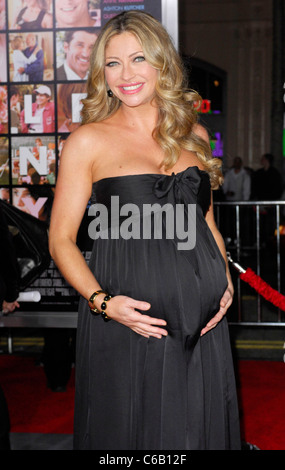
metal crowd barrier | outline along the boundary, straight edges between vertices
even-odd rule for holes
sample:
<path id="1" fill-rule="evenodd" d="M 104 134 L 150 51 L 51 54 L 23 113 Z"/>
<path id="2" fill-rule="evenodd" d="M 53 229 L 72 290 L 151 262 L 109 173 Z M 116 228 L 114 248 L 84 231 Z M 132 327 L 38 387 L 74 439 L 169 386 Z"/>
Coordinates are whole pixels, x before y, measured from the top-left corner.
<path id="1" fill-rule="evenodd" d="M 69 328 L 73 329 L 77 328 L 77 312 L 66 312 L 54 311 L 50 312 L 34 311 L 14 311 L 16 312 L 6 315 L 0 314 L 0 332 L 2 328 L 6 328 L 6 332 L 5 336 L 7 344 L 8 353 L 12 354 L 14 350 L 14 335 L 15 329 L 29 328 L 33 329 L 52 328 Z"/>
<path id="2" fill-rule="evenodd" d="M 245 269 L 250 267 L 269 284 L 270 284 L 266 278 L 266 271 L 261 269 L 268 240 L 263 240 L 262 235 L 263 231 L 270 233 L 271 237 L 270 262 L 267 266 L 270 270 L 275 263 L 274 274 L 270 280 L 274 285 L 270 285 L 279 292 L 285 294 L 285 285 L 282 286 L 282 274 L 285 268 L 284 257 L 285 250 L 282 243 L 285 238 L 285 201 L 251 201 L 215 202 L 214 207 L 217 225 L 225 240 L 227 251 L 230 252 L 231 258 Z M 242 293 L 244 282 L 239 279 L 238 272 L 236 276 L 232 271 L 232 275 L 236 281 L 235 292 L 237 307 L 237 314 L 234 320 L 229 320 L 230 324 L 238 325 L 259 326 L 285 326 L 285 313 L 276 308 L 274 313 L 272 308 L 268 319 L 264 321 L 262 307 L 264 303 L 261 295 L 256 294 L 256 309 L 254 319 L 251 311 L 250 319 L 246 319 L 242 303 Z M 230 229 L 234 237 L 234 243 L 227 242 L 227 230 L 225 226 L 230 224 Z M 284 234 L 282 234 L 282 220 L 284 223 Z M 253 262 L 254 267 L 246 265 L 249 262 Z M 244 234 L 247 241 L 243 241 Z M 243 256 L 244 250 L 247 256 Z M 266 217 L 270 212 L 270 217 Z"/>

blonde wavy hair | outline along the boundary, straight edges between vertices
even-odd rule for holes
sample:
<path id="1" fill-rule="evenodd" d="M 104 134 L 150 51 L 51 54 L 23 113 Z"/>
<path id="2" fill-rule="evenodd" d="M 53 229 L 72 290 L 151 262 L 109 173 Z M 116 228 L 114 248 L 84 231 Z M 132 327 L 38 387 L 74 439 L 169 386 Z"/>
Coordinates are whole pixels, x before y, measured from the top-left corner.
<path id="1" fill-rule="evenodd" d="M 140 43 L 146 60 L 158 71 L 158 79 L 156 85 L 155 101 L 158 107 L 158 121 L 153 133 L 153 137 L 163 150 L 165 155 L 162 165 L 167 169 L 173 167 L 180 155 L 182 149 L 194 152 L 209 174 L 212 188 L 217 189 L 222 182 L 221 163 L 219 159 L 213 158 L 209 144 L 193 132 L 193 127 L 197 120 L 197 107 L 201 101 L 201 97 L 194 91 L 187 89 L 182 61 L 165 29 L 157 20 L 147 13 L 136 11 L 129 11 L 118 15 L 110 20 L 104 27 L 95 43 L 90 60 L 90 69 L 87 81 L 87 97 L 83 100 L 82 117 L 82 124 L 101 121 L 112 115 L 120 106 L 120 101 L 116 96 L 108 97 L 107 92 L 108 86 L 105 79 L 105 50 L 109 41 L 113 36 L 126 32 L 132 33 Z"/>

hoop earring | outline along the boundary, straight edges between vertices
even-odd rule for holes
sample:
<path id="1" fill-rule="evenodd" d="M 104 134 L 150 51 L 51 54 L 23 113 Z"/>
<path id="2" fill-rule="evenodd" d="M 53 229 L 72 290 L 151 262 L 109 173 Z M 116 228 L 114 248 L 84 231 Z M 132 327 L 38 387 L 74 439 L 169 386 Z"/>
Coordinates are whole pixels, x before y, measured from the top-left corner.
<path id="1" fill-rule="evenodd" d="M 109 97 L 113 97 L 114 96 L 112 91 L 110 88 L 107 92 L 107 93 Z"/>

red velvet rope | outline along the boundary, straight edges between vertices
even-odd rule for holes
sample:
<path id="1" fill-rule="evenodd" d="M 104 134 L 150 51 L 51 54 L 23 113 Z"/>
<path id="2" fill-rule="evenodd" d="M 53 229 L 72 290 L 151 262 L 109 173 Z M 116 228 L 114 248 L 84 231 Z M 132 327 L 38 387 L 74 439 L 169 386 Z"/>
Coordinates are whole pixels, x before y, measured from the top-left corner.
<path id="1" fill-rule="evenodd" d="M 259 276 L 253 271 L 249 268 L 247 268 L 245 273 L 241 273 L 239 276 L 242 280 L 246 282 L 252 287 L 261 295 L 267 300 L 277 307 L 284 311 L 285 311 L 285 296 L 281 294 L 270 286 Z"/>

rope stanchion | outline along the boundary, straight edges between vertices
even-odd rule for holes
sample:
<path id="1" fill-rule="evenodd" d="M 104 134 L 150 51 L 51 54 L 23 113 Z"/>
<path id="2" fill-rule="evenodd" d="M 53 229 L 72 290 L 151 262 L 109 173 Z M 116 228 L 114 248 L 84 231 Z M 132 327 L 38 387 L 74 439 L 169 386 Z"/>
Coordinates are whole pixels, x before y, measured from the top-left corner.
<path id="1" fill-rule="evenodd" d="M 253 288 L 261 295 L 275 306 L 284 311 L 285 311 L 285 296 L 283 295 L 275 289 L 274 289 L 268 284 L 250 268 L 245 269 L 237 263 L 233 261 L 229 253 L 227 253 L 227 257 L 229 261 L 235 268 L 239 273 L 240 279 L 249 284 Z"/>

